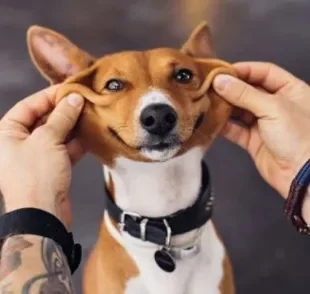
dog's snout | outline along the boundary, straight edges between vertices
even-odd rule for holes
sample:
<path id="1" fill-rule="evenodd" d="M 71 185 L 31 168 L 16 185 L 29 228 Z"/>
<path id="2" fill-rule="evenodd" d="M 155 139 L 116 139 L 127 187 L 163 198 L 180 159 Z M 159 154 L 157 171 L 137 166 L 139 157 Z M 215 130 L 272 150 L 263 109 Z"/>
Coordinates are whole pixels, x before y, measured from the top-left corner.
<path id="1" fill-rule="evenodd" d="M 140 118 L 141 126 L 147 131 L 152 134 L 163 136 L 168 134 L 175 126 L 177 122 L 177 114 L 175 110 L 170 106 L 166 104 L 154 104 L 146 107 L 142 112 Z"/>

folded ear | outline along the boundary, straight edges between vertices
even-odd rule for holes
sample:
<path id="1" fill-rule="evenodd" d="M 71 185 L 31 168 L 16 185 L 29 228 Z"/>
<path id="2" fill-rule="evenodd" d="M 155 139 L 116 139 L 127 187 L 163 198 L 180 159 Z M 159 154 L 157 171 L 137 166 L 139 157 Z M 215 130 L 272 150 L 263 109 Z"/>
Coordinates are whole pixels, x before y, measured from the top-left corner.
<path id="1" fill-rule="evenodd" d="M 236 76 L 236 72 L 235 70 L 231 64 L 223 60 L 214 58 L 194 58 L 195 62 L 197 66 L 198 67 L 202 78 L 205 77 L 205 79 L 201 86 L 199 91 L 203 94 L 209 90 L 214 79 L 216 75 L 221 74 L 226 74 L 234 76 Z"/>
<path id="2" fill-rule="evenodd" d="M 199 69 L 201 73 L 205 76 L 207 75 L 209 79 L 213 79 L 216 75 L 220 73 L 223 74 L 227 74 L 235 76 L 236 72 L 231 63 L 225 61 L 220 59 L 214 58 L 207 58 L 209 59 L 201 58 L 194 58 L 195 62 Z"/>
<path id="3" fill-rule="evenodd" d="M 27 33 L 27 40 L 28 48 L 32 61 L 44 77 L 52 84 L 61 83 L 69 77 L 89 67 L 94 63 L 95 59 L 75 45 L 63 36 L 49 29 L 38 26 L 31 26 Z"/>
<path id="4" fill-rule="evenodd" d="M 215 56 L 215 52 L 213 46 L 211 37 L 211 33 L 207 23 L 203 22 L 197 26 L 192 33 L 189 38 L 182 47 L 181 50 L 184 53 L 193 57 L 208 58 L 213 57 Z"/>

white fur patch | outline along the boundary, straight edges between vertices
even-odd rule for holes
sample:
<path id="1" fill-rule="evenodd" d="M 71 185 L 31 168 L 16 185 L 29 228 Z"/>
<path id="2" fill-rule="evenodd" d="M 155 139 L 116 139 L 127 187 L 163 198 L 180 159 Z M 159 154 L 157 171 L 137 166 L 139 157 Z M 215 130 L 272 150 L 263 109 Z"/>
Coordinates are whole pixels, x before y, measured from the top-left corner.
<path id="1" fill-rule="evenodd" d="M 110 184 L 110 172 L 108 167 L 107 166 L 103 166 L 103 171 L 105 183 L 108 185 Z"/>
<path id="2" fill-rule="evenodd" d="M 144 294 L 148 293 L 146 288 L 145 287 L 141 278 L 140 277 L 136 277 L 130 280 L 129 280 L 126 286 L 126 290 L 125 290 L 124 294 Z"/>
<path id="3" fill-rule="evenodd" d="M 152 89 L 142 96 L 137 110 L 137 117 L 139 118 L 143 110 L 150 105 L 155 104 L 166 104 L 174 108 L 169 98 L 164 92 L 159 89 Z"/>
<path id="4" fill-rule="evenodd" d="M 200 188 L 201 178 L 201 162 L 203 155 L 202 149 L 196 147 L 183 155 L 165 162 L 151 163 L 136 162 L 123 158 L 117 159 L 115 167 L 111 170 L 115 191 L 115 201 L 123 210 L 138 213 L 145 216 L 154 217 L 165 216 L 191 205 L 196 199 Z M 154 252 L 159 249 L 157 245 L 134 238 L 125 233 L 120 234 L 112 224 L 107 214 L 105 214 L 105 222 L 110 233 L 124 248 L 136 263 L 140 273 L 138 277 L 128 281 L 125 294 L 218 294 L 221 280 L 223 276 L 223 269 L 224 249 L 215 232 L 212 222 L 208 222 L 200 231 L 201 250 L 196 256 L 185 259 L 177 260 L 176 269 L 173 273 L 166 273 L 158 267 L 154 260 Z M 173 237 L 172 246 L 181 246 L 189 243 L 197 237 L 198 229 L 185 234 Z"/>

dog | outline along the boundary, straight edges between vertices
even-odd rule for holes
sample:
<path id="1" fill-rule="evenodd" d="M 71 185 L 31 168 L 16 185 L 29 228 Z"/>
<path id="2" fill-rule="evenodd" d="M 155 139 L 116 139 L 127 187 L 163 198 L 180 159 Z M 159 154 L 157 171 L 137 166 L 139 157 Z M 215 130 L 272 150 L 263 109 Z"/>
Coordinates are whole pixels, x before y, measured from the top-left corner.
<path id="1" fill-rule="evenodd" d="M 29 52 L 33 62 L 42 75 L 52 84 L 61 83 L 55 104 L 71 92 L 79 93 L 85 97 L 86 103 L 75 131 L 85 149 L 94 154 L 103 165 L 104 183 L 107 193 L 105 210 L 98 239 L 89 257 L 84 271 L 83 293 L 136 294 L 215 294 L 220 293 L 231 294 L 235 292 L 232 268 L 228 255 L 211 219 L 213 202 L 213 197 L 208 169 L 203 160 L 204 155 L 231 115 L 232 107 L 213 92 L 211 84 L 215 76 L 220 73 L 235 75 L 232 65 L 215 57 L 211 36 L 207 23 L 203 21 L 192 33 L 181 49 L 161 48 L 144 51 L 128 51 L 107 55 L 97 59 L 79 48 L 63 36 L 47 28 L 36 26 L 30 27 L 27 34 Z"/>

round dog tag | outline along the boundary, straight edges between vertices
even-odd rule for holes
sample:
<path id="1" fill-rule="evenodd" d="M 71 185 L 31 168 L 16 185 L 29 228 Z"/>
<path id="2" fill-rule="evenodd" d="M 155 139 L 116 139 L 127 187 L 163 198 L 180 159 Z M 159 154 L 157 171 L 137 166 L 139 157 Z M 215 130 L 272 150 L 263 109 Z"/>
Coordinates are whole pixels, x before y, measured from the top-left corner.
<path id="1" fill-rule="evenodd" d="M 154 257 L 157 264 L 161 269 L 169 273 L 174 271 L 176 266 L 175 262 L 170 253 L 165 249 L 161 249 L 156 251 Z"/>

